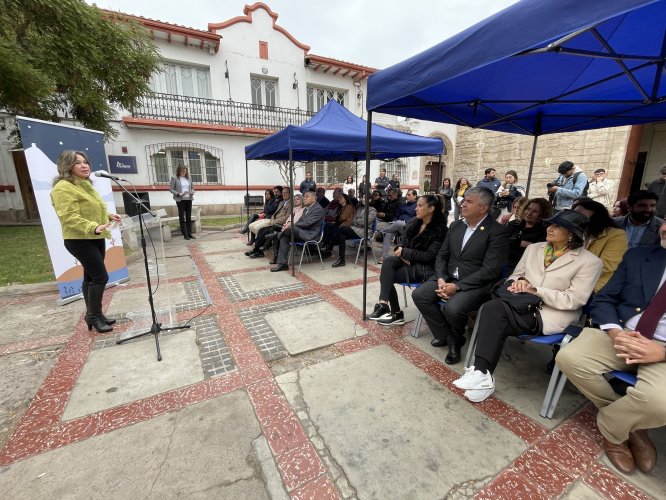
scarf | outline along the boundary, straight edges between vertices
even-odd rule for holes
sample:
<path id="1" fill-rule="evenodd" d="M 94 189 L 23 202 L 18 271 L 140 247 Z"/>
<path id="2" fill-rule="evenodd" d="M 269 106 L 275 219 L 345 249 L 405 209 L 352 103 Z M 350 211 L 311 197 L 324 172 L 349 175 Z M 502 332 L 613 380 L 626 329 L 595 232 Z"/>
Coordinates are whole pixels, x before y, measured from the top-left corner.
<path id="1" fill-rule="evenodd" d="M 561 250 L 555 250 L 551 243 L 547 243 L 544 249 L 544 265 L 547 269 L 555 260 L 563 255 L 570 250 L 569 249 L 568 245 Z"/>

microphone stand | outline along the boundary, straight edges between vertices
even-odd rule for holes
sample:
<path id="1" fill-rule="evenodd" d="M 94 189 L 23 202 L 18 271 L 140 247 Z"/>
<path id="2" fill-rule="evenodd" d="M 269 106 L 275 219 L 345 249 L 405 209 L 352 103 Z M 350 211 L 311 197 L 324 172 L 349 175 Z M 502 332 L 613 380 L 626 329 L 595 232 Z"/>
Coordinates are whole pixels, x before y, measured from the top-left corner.
<path id="1" fill-rule="evenodd" d="M 153 296 L 148 261 L 146 240 L 144 230 L 145 223 L 143 218 L 144 214 L 142 208 L 153 217 L 157 215 L 147 207 L 140 198 L 137 197 L 117 181 L 122 179 L 112 179 L 115 183 L 133 199 L 135 204 L 139 206 L 139 222 L 142 252 L 143 252 L 145 273 L 149 293 L 148 300 L 150 307 L 152 319 L 151 327 L 149 331 L 136 333 L 116 340 L 116 344 L 120 344 L 132 339 L 148 335 L 154 335 L 158 361 L 162 360 L 159 341 L 159 333 L 163 331 L 168 331 L 184 329 L 190 329 L 187 325 L 162 328 L 162 324 L 158 322 L 157 315 L 154 305 Z"/>

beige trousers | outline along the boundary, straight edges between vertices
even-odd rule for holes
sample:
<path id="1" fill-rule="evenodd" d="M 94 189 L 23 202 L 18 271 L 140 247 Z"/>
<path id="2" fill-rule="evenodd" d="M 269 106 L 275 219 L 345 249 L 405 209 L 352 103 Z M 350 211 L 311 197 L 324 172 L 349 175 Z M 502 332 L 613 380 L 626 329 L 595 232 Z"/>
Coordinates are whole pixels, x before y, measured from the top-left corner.
<path id="1" fill-rule="evenodd" d="M 249 225 L 249 229 L 253 234 L 257 235 L 260 229 L 267 227 L 271 225 L 271 221 L 269 217 L 265 219 L 260 219 L 254 222 Z"/>
<path id="2" fill-rule="evenodd" d="M 585 328 L 580 336 L 559 351 L 556 361 L 561 370 L 578 389 L 599 408 L 597 424 L 602 435 L 611 442 L 618 444 L 627 440 L 630 432 L 641 429 L 657 428 L 666 425 L 666 362 L 634 365 L 627 365 L 622 358 L 618 358 L 611 339 L 604 331 L 592 328 Z M 613 370 L 631 371 L 637 374 L 636 386 L 628 388 L 626 395 L 621 397 L 615 393 L 603 375 Z"/>

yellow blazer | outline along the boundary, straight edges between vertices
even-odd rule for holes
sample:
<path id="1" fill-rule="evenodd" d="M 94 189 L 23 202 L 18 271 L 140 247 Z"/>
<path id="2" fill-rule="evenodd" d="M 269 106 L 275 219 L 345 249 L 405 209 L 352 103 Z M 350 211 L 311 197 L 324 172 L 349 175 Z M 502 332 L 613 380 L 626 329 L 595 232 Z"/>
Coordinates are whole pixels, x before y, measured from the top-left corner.
<path id="1" fill-rule="evenodd" d="M 583 248 L 571 250 L 555 260 L 547 269 L 544 265 L 544 251 L 546 241 L 528 246 L 513 273 L 508 279 L 516 280 L 520 277 L 527 279 L 532 286 L 536 287 L 536 293 L 543 301 L 541 313 L 543 324 L 543 334 L 550 334 L 558 333 L 571 324 L 577 324 L 580 318 L 582 306 L 587 302 L 602 271 L 602 264 L 601 260 Z"/>
<path id="2" fill-rule="evenodd" d="M 107 229 L 98 235 L 93 232 L 98 226 L 107 224 L 109 220 L 107 205 L 89 181 L 76 179 L 73 183 L 62 179 L 56 183 L 51 192 L 51 200 L 62 226 L 63 239 L 101 239 L 112 237 Z"/>
<path id="3" fill-rule="evenodd" d="M 589 252 L 601 259 L 603 266 L 601 275 L 594 288 L 594 292 L 597 292 L 605 285 L 616 270 L 628 248 L 628 242 L 625 230 L 617 228 L 608 228 L 603 231 L 599 237 L 589 242 L 587 248 Z"/>

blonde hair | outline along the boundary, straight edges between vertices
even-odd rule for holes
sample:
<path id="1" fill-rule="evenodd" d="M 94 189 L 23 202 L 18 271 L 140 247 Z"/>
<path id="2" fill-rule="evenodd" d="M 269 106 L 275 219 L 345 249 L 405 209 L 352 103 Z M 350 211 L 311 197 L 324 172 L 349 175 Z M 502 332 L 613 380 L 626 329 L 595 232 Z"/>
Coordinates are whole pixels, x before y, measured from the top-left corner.
<path id="1" fill-rule="evenodd" d="M 89 165 L 90 161 L 85 152 L 70 150 L 64 150 L 60 155 L 57 162 L 57 166 L 58 176 L 54 178 L 53 185 L 57 184 L 59 181 L 63 180 L 72 183 L 74 182 L 74 176 L 72 175 L 72 171 L 77 159 L 77 155 L 81 155 Z"/>

